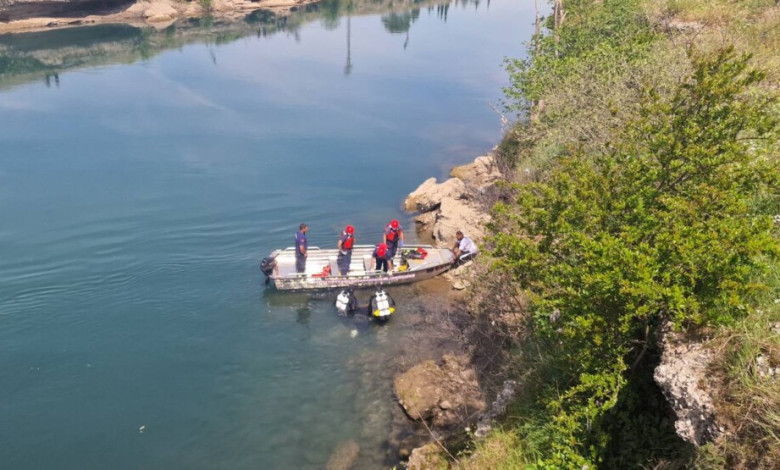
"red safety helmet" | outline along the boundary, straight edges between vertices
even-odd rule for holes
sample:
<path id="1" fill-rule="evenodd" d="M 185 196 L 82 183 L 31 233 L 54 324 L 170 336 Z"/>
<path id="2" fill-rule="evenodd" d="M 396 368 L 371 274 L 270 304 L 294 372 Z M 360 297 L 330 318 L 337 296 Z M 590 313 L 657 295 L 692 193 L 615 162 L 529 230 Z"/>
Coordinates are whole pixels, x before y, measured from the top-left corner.
<path id="1" fill-rule="evenodd" d="M 354 234 L 354 227 L 351 225 L 347 225 L 345 229 L 345 232 L 348 234 Z"/>
<path id="2" fill-rule="evenodd" d="M 384 257 L 387 252 L 388 248 L 387 244 L 383 243 L 381 243 L 377 245 L 377 247 L 376 252 L 379 257 Z"/>
<path id="3" fill-rule="evenodd" d="M 398 229 L 399 227 L 399 221 L 395 219 L 390 222 L 390 226 L 394 229 Z"/>

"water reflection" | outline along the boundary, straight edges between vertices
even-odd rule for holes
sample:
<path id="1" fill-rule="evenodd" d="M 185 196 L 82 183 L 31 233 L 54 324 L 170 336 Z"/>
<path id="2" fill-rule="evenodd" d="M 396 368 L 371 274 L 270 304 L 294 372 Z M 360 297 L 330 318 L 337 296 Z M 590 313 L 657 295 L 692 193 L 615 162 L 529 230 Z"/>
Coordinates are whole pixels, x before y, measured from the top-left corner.
<path id="1" fill-rule="evenodd" d="M 408 46 L 410 30 L 424 8 L 445 22 L 451 5 L 466 7 L 471 5 L 478 8 L 483 0 L 331 0 L 324 0 L 320 3 L 293 8 L 287 15 L 268 10 L 255 10 L 239 22 L 207 17 L 182 20 L 162 30 L 151 28 L 139 28 L 127 25 L 103 25 L 38 32 L 0 35 L 0 89 L 43 79 L 46 87 L 60 87 L 60 73 L 68 70 L 149 59 L 167 50 L 180 48 L 188 44 L 199 43 L 218 45 L 230 43 L 247 36 L 267 37 L 283 32 L 293 35 L 297 42 L 301 40 L 300 31 L 302 25 L 319 20 L 327 30 L 340 28 L 342 18 L 346 18 L 346 58 L 343 73 L 348 76 L 353 72 L 351 16 L 379 15 L 385 30 L 391 34 L 405 34 L 404 49 Z M 217 64 L 215 52 L 210 48 L 212 63 Z"/>

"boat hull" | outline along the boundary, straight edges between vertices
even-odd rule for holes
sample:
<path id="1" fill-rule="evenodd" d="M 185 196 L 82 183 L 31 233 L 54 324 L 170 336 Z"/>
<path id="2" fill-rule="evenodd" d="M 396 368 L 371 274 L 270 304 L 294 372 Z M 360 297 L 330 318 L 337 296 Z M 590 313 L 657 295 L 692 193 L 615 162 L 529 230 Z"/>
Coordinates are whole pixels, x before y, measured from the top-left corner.
<path id="1" fill-rule="evenodd" d="M 404 247 L 405 250 L 415 250 L 420 247 L 428 252 L 427 260 L 408 260 L 410 269 L 403 271 L 397 270 L 390 273 L 372 270 L 367 266 L 370 255 L 373 251 L 373 246 L 363 246 L 355 247 L 349 273 L 345 276 L 340 276 L 334 264 L 338 254 L 337 250 L 324 250 L 314 247 L 310 248 L 307 263 L 307 273 L 294 273 L 295 251 L 291 248 L 275 252 L 271 255 L 277 260 L 277 268 L 269 278 L 273 286 L 281 291 L 327 290 L 349 288 L 363 288 L 407 284 L 432 278 L 446 271 L 452 266 L 453 256 L 449 250 L 437 248 L 427 245 L 415 245 Z M 332 266 L 331 275 L 324 275 L 319 271 L 326 266 Z M 394 260 L 394 265 L 397 269 L 401 261 L 400 252 Z"/>

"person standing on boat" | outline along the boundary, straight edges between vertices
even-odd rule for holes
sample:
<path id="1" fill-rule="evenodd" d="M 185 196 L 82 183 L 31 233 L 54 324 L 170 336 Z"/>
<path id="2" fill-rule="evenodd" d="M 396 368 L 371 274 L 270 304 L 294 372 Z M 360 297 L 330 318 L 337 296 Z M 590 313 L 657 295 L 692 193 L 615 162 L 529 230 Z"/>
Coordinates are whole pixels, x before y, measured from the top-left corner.
<path id="1" fill-rule="evenodd" d="M 295 235 L 296 268 L 296 273 L 304 273 L 305 269 L 308 245 L 306 234 L 308 228 L 307 224 L 303 223 L 299 227 L 299 231 Z"/>
<path id="2" fill-rule="evenodd" d="M 339 237 L 338 246 L 339 251 L 337 261 L 338 266 L 341 276 L 346 276 L 349 270 L 355 240 L 354 235 L 354 227 L 351 225 L 347 225 Z"/>
<path id="3" fill-rule="evenodd" d="M 372 255 L 374 259 L 375 265 L 375 270 L 379 271 L 381 270 L 387 273 L 388 269 L 392 272 L 393 267 L 392 264 L 392 255 L 391 257 L 387 243 L 379 243 L 376 247 Z"/>
<path id="4" fill-rule="evenodd" d="M 383 241 L 387 245 L 389 253 L 388 259 L 392 260 L 396 253 L 398 246 L 404 246 L 404 235 L 398 220 L 394 219 L 385 227 Z"/>

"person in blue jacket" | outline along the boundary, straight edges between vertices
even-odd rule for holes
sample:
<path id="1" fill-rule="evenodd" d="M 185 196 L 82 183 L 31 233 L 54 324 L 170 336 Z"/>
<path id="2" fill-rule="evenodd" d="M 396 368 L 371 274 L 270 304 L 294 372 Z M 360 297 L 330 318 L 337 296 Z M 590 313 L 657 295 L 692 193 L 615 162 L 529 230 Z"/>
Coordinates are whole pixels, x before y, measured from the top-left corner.
<path id="1" fill-rule="evenodd" d="M 299 230 L 295 235 L 296 268 L 296 273 L 304 273 L 305 269 L 308 245 L 306 234 L 308 227 L 306 223 L 300 223 Z"/>

